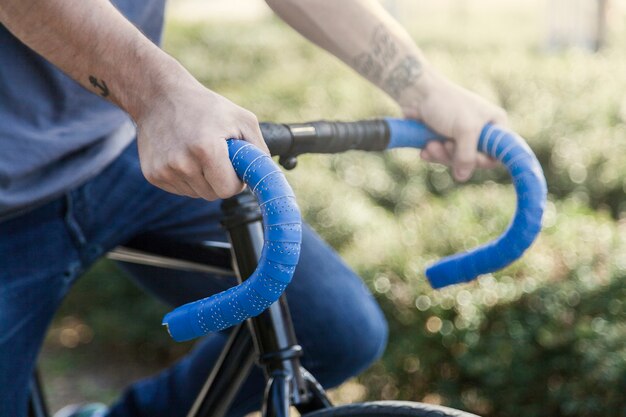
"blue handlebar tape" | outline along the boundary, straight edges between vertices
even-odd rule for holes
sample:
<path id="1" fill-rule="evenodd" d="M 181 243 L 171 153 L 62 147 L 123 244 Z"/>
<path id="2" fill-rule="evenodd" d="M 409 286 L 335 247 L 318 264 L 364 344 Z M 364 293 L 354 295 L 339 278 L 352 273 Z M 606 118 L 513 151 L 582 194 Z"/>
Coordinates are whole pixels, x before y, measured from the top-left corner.
<path id="1" fill-rule="evenodd" d="M 487 124 L 482 130 L 478 144 L 478 150 L 500 161 L 510 173 L 517 196 L 517 207 L 514 217 L 505 232 L 499 237 L 491 242 L 468 251 L 444 258 L 427 268 L 426 275 L 433 288 L 440 288 L 450 285 L 470 281 L 478 276 L 504 268 L 519 258 L 534 241 L 539 234 L 547 196 L 547 188 L 542 169 L 534 154 L 523 139 L 517 135 L 498 126 Z M 390 141 L 388 148 L 410 147 L 422 149 L 431 140 L 445 140 L 423 124 L 412 120 L 396 119 L 388 118 L 387 122 L 390 130 Z"/>
<path id="2" fill-rule="evenodd" d="M 211 332 L 223 330 L 261 313 L 277 300 L 290 282 L 299 258 L 302 232 L 300 213 L 292 190 L 281 171 L 269 156 L 265 154 L 248 142 L 230 139 L 228 143 L 229 155 L 236 173 L 251 189 L 259 202 L 263 218 L 265 242 L 257 268 L 250 277 L 241 284 L 209 297 L 179 307 L 166 315 L 163 320 L 171 336 L 177 341 L 186 341 Z"/>

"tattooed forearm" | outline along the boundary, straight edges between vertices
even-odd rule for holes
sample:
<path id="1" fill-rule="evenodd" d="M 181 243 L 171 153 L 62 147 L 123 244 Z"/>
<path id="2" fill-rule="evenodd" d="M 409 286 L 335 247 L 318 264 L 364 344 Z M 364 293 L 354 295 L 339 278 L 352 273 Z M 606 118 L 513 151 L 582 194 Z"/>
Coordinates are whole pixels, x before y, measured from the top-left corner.
<path id="1" fill-rule="evenodd" d="M 355 69 L 361 74 L 365 77 L 377 83 L 381 79 L 383 70 L 383 65 L 374 58 L 371 54 L 367 53 L 362 53 L 355 58 Z"/>
<path id="2" fill-rule="evenodd" d="M 382 86 L 392 97 L 397 98 L 400 96 L 403 90 L 415 83 L 422 72 L 422 66 L 415 56 L 409 55 L 402 59 L 391 71 L 384 81 Z"/>
<path id="3" fill-rule="evenodd" d="M 398 48 L 393 39 L 387 31 L 385 27 L 381 25 L 376 28 L 373 35 L 372 40 L 372 54 L 377 57 L 380 61 L 386 62 L 390 61 L 396 56 Z"/>
<path id="4" fill-rule="evenodd" d="M 384 25 L 380 25 L 375 29 L 371 39 L 371 47 L 369 51 L 361 53 L 354 58 L 354 68 L 365 77 L 377 84 L 390 94 L 393 98 L 398 98 L 407 87 L 416 82 L 422 71 L 422 65 L 415 55 L 407 55 L 399 61 L 397 59 L 401 48 L 394 37 L 389 33 Z"/>
<path id="5" fill-rule="evenodd" d="M 89 81 L 92 86 L 100 91 L 100 95 L 103 97 L 107 97 L 109 94 L 109 90 L 107 85 L 105 81 L 103 80 L 99 80 L 95 77 L 93 76 L 89 76 Z"/>
<path id="6" fill-rule="evenodd" d="M 397 54 L 398 48 L 393 39 L 387 31 L 385 26 L 381 25 L 375 29 L 371 39 L 371 51 L 362 53 L 355 57 L 354 62 L 355 69 L 365 77 L 375 82 L 380 82 L 384 68 Z"/>

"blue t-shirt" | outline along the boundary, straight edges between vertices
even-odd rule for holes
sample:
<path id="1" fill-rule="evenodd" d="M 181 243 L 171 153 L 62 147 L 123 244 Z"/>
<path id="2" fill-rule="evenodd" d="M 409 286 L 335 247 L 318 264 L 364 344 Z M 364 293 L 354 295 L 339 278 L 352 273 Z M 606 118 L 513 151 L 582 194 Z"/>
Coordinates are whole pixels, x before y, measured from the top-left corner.
<path id="1" fill-rule="evenodd" d="M 134 127 L 126 113 L 97 95 L 86 90 L 12 35 L 4 26 L 0 25 L 0 220 L 47 201 L 84 182 L 99 172 L 116 158 L 135 136 Z M 113 0 L 113 4 L 149 38 L 159 44 L 162 30 L 165 0 Z"/>

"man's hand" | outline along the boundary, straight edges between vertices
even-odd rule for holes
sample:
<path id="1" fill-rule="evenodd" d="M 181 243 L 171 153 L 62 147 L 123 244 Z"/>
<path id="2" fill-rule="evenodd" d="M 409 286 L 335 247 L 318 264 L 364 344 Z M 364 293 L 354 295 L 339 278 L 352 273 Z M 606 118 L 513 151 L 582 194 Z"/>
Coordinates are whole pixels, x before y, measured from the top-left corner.
<path id="1" fill-rule="evenodd" d="M 507 125 L 507 117 L 504 110 L 488 102 L 481 97 L 433 74 L 424 74 L 424 78 L 420 80 L 414 88 L 407 89 L 398 100 L 402 108 L 405 117 L 423 120 L 430 128 L 451 139 L 445 142 L 431 141 L 421 153 L 421 157 L 426 161 L 444 164 L 452 167 L 455 179 L 459 181 L 465 181 L 470 178 L 475 168 L 492 168 L 498 165 L 496 161 L 485 155 L 477 152 L 477 145 L 480 133 L 486 123 L 490 122 L 502 125 Z"/>
<path id="2" fill-rule="evenodd" d="M 245 139 L 269 154 L 261 133 L 257 119 L 254 114 L 236 105 L 225 98 L 197 84 L 186 88 L 175 90 L 155 101 L 149 112 L 136 117 L 138 126 L 138 143 L 140 160 L 143 173 L 147 180 L 154 185 L 172 193 L 210 200 L 229 197 L 240 192 L 243 187 L 230 163 L 226 140 L 230 138 Z"/>

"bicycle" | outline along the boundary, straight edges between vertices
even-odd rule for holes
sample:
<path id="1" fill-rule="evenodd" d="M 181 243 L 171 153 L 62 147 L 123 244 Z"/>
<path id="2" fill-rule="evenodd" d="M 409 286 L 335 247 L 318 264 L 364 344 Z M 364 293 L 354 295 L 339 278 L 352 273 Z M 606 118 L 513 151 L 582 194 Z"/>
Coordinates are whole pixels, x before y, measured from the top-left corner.
<path id="1" fill-rule="evenodd" d="M 262 417 L 288 417 L 291 405 L 307 417 L 380 416 L 414 417 L 445 416 L 469 417 L 473 414 L 444 407 L 420 403 L 389 401 L 333 406 L 320 384 L 300 363 L 302 352 L 295 335 L 284 290 L 290 281 L 298 261 L 301 235 L 301 219 L 294 195 L 283 174 L 270 158 L 248 143 L 240 140 L 229 140 L 229 154 L 236 172 L 248 186 L 246 191 L 222 202 L 223 223 L 231 243 L 211 242 L 192 247 L 174 247 L 145 239 L 136 239 L 108 254 L 111 259 L 176 269 L 207 272 L 217 275 L 237 276 L 239 285 L 207 298 L 178 307 L 164 317 L 163 323 L 175 341 L 189 340 L 208 333 L 235 326 L 226 345 L 187 415 L 191 417 L 224 417 L 240 386 L 256 362 L 264 368 L 267 384 L 262 409 Z M 467 252 L 444 258 L 426 270 L 426 275 L 434 289 L 469 281 L 480 275 L 500 269 L 519 258 L 539 234 L 547 190 L 541 167 L 531 150 L 519 136 L 488 123 L 480 134 L 479 150 L 501 161 L 511 174 L 517 194 L 517 210 L 508 228 L 498 239 Z M 396 119 L 350 122 L 315 122 L 295 124 L 261 123 L 261 129 L 272 155 L 278 155 L 280 164 L 287 169 L 294 169 L 299 155 L 306 153 L 337 153 L 349 150 L 380 151 L 391 148 L 406 147 L 423 148 L 428 140 L 444 140 L 419 122 Z M 40 381 L 36 373 L 32 379 L 29 417 L 49 417 Z"/>

